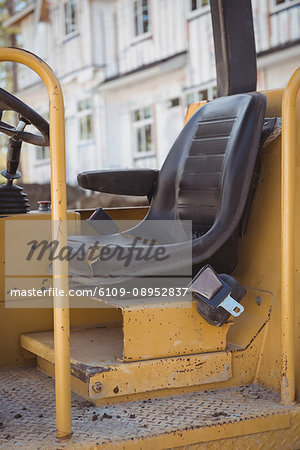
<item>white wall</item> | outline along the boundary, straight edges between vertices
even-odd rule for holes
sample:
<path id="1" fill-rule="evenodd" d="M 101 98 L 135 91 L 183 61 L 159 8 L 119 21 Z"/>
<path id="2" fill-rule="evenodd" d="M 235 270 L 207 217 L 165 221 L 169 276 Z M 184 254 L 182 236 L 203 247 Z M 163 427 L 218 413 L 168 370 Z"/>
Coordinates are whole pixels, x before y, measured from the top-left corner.
<path id="1" fill-rule="evenodd" d="M 173 98 L 182 97 L 182 84 L 184 77 L 184 68 L 162 75 L 158 75 L 142 82 L 126 85 L 126 88 L 113 89 L 105 92 L 105 96 L 107 108 L 107 125 L 106 158 L 104 163 L 106 167 L 146 167 L 150 164 L 151 167 L 160 167 L 183 124 L 184 118 L 184 110 L 181 106 L 169 109 L 167 106 L 167 101 Z M 142 159 L 135 161 L 134 156 L 134 150 L 135 146 L 132 123 L 133 119 L 133 111 L 148 106 L 153 107 L 153 121 L 154 141 L 156 145 L 156 156 Z"/>
<path id="2" fill-rule="evenodd" d="M 185 2 L 182 0 L 152 0 L 150 3 L 151 10 L 150 30 L 147 36 L 134 36 L 133 13 L 133 2 L 130 0 L 119 0 L 118 5 L 118 42 L 119 70 L 121 74 L 131 71 L 140 66 L 146 65 L 168 57 L 174 54 L 179 53 L 186 49 L 186 36 L 184 6 Z"/>
<path id="3" fill-rule="evenodd" d="M 216 79 L 213 38 L 211 18 L 209 9 L 208 8 L 204 14 L 197 14 L 197 11 L 189 14 L 187 23 L 188 31 L 188 38 L 189 62 L 186 69 L 186 86 L 196 86 L 205 82 Z"/>
<path id="4" fill-rule="evenodd" d="M 21 21 L 24 47 L 39 54 L 53 67 L 61 82 L 65 97 L 66 113 L 66 132 L 67 174 L 69 182 L 76 183 L 76 176 L 79 171 L 99 168 L 140 166 L 160 167 L 183 124 L 185 105 L 169 109 L 166 100 L 178 97 L 183 100 L 187 92 L 204 88 L 215 83 L 215 67 L 212 30 L 209 8 L 190 12 L 188 0 L 151 0 L 151 19 L 150 30 L 147 35 L 135 37 L 133 31 L 133 11 L 132 0 L 78 0 L 78 32 L 70 38 L 64 39 L 62 31 L 62 1 L 52 0 L 50 4 L 50 23 L 39 23 L 35 26 L 33 13 Z M 272 46 L 287 45 L 294 39 L 300 39 L 300 4 L 284 12 L 279 8 L 269 11 L 268 0 L 252 0 L 257 52 L 268 52 Z M 284 86 L 292 73 L 300 63 L 300 45 L 265 55 L 258 59 L 259 75 L 258 87 L 264 89 Z M 132 114 L 134 110 L 152 104 L 154 113 L 154 139 L 156 151 L 155 157 L 134 161 Z M 43 114 L 49 108 L 45 91 L 28 69 L 22 69 L 21 89 L 19 96 Z M 93 99 L 93 142 L 81 146 L 78 139 L 78 123 L 77 102 L 86 96 Z M 49 180 L 49 161 L 36 161 L 34 149 L 28 149 L 24 151 L 23 168 L 27 181 L 45 182 Z M 148 64 L 152 65 L 151 69 L 139 70 Z M 102 83 L 108 79 L 116 79 L 108 83 Z M 125 75 L 133 71 L 132 76 Z"/>
<path id="5" fill-rule="evenodd" d="M 299 53 L 290 57 L 290 52 L 287 50 L 283 52 L 280 59 L 278 57 L 278 62 L 274 63 L 272 58 L 267 59 L 260 64 L 260 69 L 262 80 L 262 88 L 270 89 L 281 88 L 286 86 L 288 82 L 292 75 L 295 71 L 300 65 L 300 45 L 297 49 Z"/>

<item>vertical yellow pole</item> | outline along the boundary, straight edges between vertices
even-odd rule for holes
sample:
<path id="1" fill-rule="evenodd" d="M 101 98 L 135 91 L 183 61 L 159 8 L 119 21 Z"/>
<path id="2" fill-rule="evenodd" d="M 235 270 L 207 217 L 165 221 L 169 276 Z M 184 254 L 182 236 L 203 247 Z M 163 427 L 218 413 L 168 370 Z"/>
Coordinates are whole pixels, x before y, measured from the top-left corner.
<path id="1" fill-rule="evenodd" d="M 65 160 L 65 140 L 64 107 L 62 91 L 59 82 L 48 65 L 35 55 L 22 49 L 6 48 L 0 48 L 0 61 L 12 61 L 26 65 L 38 74 L 46 85 L 49 98 L 51 169 L 52 228 L 52 239 L 59 241 L 58 250 L 67 245 L 67 214 L 66 191 Z M 70 365 L 70 335 L 69 312 L 68 281 L 68 262 L 55 260 L 53 266 L 53 282 L 54 292 L 64 291 L 66 296 L 62 297 L 54 295 L 54 330 L 55 352 L 55 378 L 56 400 L 56 415 L 57 437 L 62 438 L 70 436 L 72 431 L 71 420 L 71 388 Z"/>
<path id="2" fill-rule="evenodd" d="M 68 265 L 67 261 L 60 261 L 58 259 L 53 261 L 53 282 L 54 287 L 62 291 L 66 297 L 57 295 L 58 290 L 54 290 L 54 334 L 55 356 L 55 373 L 57 437 L 62 438 L 66 437 L 71 434 L 71 386 L 70 363 L 70 326 L 69 311 L 68 282 Z M 58 149 L 65 149 L 65 136 L 63 96 L 61 90 L 60 85 L 58 83 L 53 89 L 49 104 L 50 114 L 50 145 L 51 143 L 51 136 L 55 136 L 55 145 L 52 144 L 51 155 L 51 179 L 56 181 L 51 183 L 52 219 L 52 233 L 53 239 L 59 240 L 59 249 L 67 245 L 67 204 L 66 189 L 65 166 L 65 151 L 58 151 Z"/>
<path id="3" fill-rule="evenodd" d="M 297 96 L 300 86 L 300 68 L 293 75 L 284 91 L 282 115 L 283 122 L 282 133 L 282 151 L 281 174 L 281 346 L 282 350 L 281 371 L 281 402 L 284 404 L 290 404 L 294 401 L 295 395 L 295 175 L 296 153 L 296 104 Z"/>

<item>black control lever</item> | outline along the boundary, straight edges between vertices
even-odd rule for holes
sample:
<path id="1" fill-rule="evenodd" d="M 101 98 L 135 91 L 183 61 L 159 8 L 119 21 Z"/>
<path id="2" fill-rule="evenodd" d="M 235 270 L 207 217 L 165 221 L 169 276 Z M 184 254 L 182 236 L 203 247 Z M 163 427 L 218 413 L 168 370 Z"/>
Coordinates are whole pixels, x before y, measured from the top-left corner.
<path id="1" fill-rule="evenodd" d="M 6 184 L 0 184 L 0 215 L 7 214 L 22 214 L 30 212 L 30 205 L 27 196 L 23 191 L 23 187 L 13 184 L 13 180 L 20 178 L 21 174 L 17 169 L 20 161 L 20 155 L 22 142 L 16 135 L 12 135 L 9 139 L 8 144 L 7 161 L 6 159 L 7 167 L 1 173 L 7 180 Z M 15 129 L 16 132 L 23 131 L 28 123 L 23 117 L 19 117 L 20 122 Z"/>
<path id="2" fill-rule="evenodd" d="M 22 144 L 22 141 L 17 139 L 13 137 L 10 137 L 8 143 L 7 160 L 6 158 L 7 167 L 0 173 L 8 180 L 6 184 L 12 184 L 13 180 L 21 177 L 21 173 L 17 170 L 19 165 L 21 148 Z M 24 118 L 20 118 L 20 122 L 16 128 L 17 131 L 23 131 L 28 123 Z"/>

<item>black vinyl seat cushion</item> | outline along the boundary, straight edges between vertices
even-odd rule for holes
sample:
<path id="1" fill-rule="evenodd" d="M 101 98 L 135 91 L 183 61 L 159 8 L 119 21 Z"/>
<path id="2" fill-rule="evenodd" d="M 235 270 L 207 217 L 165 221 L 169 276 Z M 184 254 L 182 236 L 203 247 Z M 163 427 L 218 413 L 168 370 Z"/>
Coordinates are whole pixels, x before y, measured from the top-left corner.
<path id="1" fill-rule="evenodd" d="M 151 192 L 152 201 L 147 215 L 143 221 L 131 230 L 110 235 L 97 236 L 99 246 L 114 242 L 124 246 L 130 246 L 136 236 L 143 236 L 145 229 L 147 237 L 151 221 L 156 220 L 192 221 L 193 227 L 192 252 L 192 263 L 195 268 L 208 262 L 212 264 L 216 271 L 231 273 L 236 264 L 238 231 L 251 189 L 251 183 L 258 157 L 264 121 L 266 98 L 263 93 L 247 93 L 214 99 L 198 110 L 185 126 L 172 147 L 160 171 L 151 171 L 145 179 L 145 184 L 141 189 L 144 195 Z M 124 189 L 116 182 L 118 172 L 84 172 L 78 176 L 79 183 L 82 187 L 99 190 L 111 185 L 116 186 L 116 193 L 138 192 L 138 188 L 132 188 L 132 172 L 130 178 L 130 188 L 124 183 Z M 91 266 L 85 261 L 71 261 L 70 266 L 70 276 L 99 277 L 102 282 L 114 278 L 114 273 L 119 272 L 117 260 Z M 167 230 L 159 236 L 159 242 L 167 246 L 173 256 L 170 270 L 176 270 L 188 263 L 181 258 L 183 248 L 186 243 L 183 239 L 174 237 L 171 230 Z M 73 236 L 69 239 L 71 245 L 76 248 L 84 242 L 87 246 L 94 244 L 95 236 Z M 126 274 L 130 277 L 145 275 L 139 266 L 131 265 Z M 147 267 L 147 272 L 155 274 L 155 263 Z M 136 184 L 142 184 L 142 176 L 138 176 Z"/>

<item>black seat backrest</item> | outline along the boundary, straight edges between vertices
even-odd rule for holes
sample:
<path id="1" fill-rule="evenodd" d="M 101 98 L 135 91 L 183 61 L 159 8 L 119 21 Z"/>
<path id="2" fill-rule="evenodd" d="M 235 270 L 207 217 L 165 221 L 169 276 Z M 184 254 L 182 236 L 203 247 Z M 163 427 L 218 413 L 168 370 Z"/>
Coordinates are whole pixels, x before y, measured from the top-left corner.
<path id="1" fill-rule="evenodd" d="M 187 123 L 172 147 L 159 173 L 148 213 L 145 219 L 129 231 L 131 235 L 148 238 L 155 231 L 149 220 L 191 220 L 193 224 L 192 255 L 194 268 L 209 262 L 218 273 L 224 272 L 230 273 L 237 263 L 237 240 L 240 224 L 243 235 L 246 225 L 254 192 L 251 182 L 254 178 L 254 168 L 259 173 L 259 156 L 260 141 L 264 140 L 274 125 L 274 119 L 267 119 L 264 126 L 266 96 L 257 92 L 234 95 L 215 99 L 198 110 Z M 112 182 L 112 189 L 104 192 L 115 192 L 113 188 L 120 182 L 119 176 L 105 175 L 102 171 L 80 174 L 78 178 L 82 187 L 101 191 L 103 186 L 108 187 Z M 186 246 L 186 242 L 180 241 L 181 237 L 175 236 L 171 224 L 156 232 L 155 239 L 172 247 L 173 256 L 178 254 L 178 260 L 173 258 L 174 264 L 190 265 L 190 261 L 182 261 L 180 250 Z M 147 189 L 144 194 L 149 192 L 150 181 L 158 175 L 152 170 L 148 176 Z M 129 181 L 124 191 L 132 192 Z"/>
<path id="2" fill-rule="evenodd" d="M 265 112 L 266 98 L 264 94 L 256 93 L 251 93 L 219 98 L 206 104 L 196 112 L 186 125 L 176 140 L 167 157 L 160 172 L 152 203 L 146 219 L 166 220 L 170 219 L 193 220 L 194 239 L 193 244 L 193 262 L 197 264 L 207 260 L 227 242 L 236 230 L 242 217 L 249 191 L 254 168 L 258 153 Z"/>

